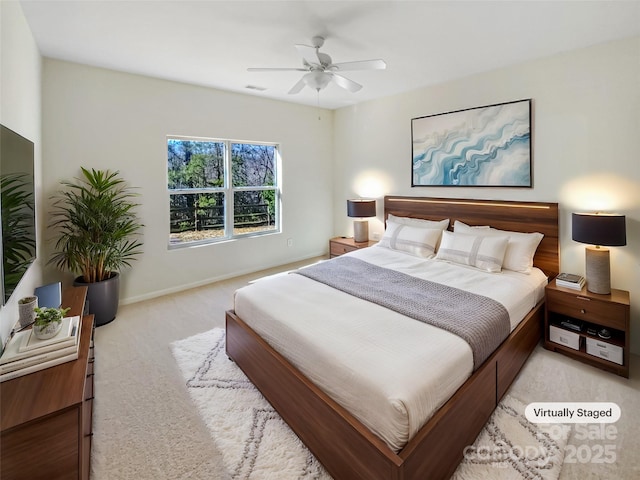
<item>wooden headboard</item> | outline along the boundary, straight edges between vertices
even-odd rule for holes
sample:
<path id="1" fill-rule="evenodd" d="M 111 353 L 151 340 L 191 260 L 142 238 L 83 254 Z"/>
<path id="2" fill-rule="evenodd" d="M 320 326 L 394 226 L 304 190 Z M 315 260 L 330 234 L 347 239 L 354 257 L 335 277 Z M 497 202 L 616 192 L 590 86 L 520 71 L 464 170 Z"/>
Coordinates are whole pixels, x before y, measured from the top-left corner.
<path id="1" fill-rule="evenodd" d="M 385 196 L 384 200 L 385 222 L 388 214 L 432 220 L 450 219 L 450 229 L 452 229 L 454 221 L 458 220 L 469 225 L 488 225 L 498 229 L 528 233 L 539 232 L 544 235 L 534 258 L 534 264 L 552 279 L 559 271 L 559 246 L 558 203 L 487 200 L 437 198 L 427 197 Z"/>

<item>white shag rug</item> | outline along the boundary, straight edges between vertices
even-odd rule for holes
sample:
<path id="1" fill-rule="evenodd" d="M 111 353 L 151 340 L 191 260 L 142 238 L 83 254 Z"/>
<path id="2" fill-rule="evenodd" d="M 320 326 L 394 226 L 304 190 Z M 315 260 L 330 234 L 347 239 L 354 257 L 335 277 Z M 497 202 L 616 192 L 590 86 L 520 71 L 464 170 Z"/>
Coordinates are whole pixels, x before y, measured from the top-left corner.
<path id="1" fill-rule="evenodd" d="M 262 480 L 330 480 L 331 477 L 235 364 L 225 354 L 225 329 L 214 329 L 171 344 L 173 354 L 186 381 L 186 385 L 191 396 L 222 454 L 226 468 L 233 479 Z M 474 444 L 465 450 L 465 457 L 451 480 L 493 479 L 498 480 L 530 479 L 535 480 L 554 480 L 558 478 L 562 464 L 566 439 L 554 439 L 524 417 L 525 405 L 514 398 L 506 396 L 494 413 Z"/>

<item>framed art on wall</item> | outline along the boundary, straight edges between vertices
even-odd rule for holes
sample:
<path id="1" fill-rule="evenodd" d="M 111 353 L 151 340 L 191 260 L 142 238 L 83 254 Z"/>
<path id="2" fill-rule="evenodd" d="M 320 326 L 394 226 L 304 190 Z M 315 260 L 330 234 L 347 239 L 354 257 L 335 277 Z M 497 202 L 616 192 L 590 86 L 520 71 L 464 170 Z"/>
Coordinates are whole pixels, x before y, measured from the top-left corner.
<path id="1" fill-rule="evenodd" d="M 532 187 L 531 144 L 531 99 L 516 101 L 449 112 L 415 118 L 411 120 L 412 138 L 412 187 L 423 186 L 447 186 Z"/>

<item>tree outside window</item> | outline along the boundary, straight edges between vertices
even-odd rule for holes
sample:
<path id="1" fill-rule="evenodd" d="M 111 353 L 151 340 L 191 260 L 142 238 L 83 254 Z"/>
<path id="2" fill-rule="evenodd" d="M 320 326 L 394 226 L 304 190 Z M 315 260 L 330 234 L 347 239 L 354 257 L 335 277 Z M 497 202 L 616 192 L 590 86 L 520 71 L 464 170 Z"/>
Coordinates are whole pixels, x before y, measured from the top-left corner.
<path id="1" fill-rule="evenodd" d="M 170 245 L 185 245 L 218 241 L 231 238 L 279 232 L 280 200 L 278 178 L 278 146 L 273 144 L 237 142 L 226 140 L 200 139 L 177 137 L 169 137 L 167 141 L 169 206 L 170 212 Z"/>

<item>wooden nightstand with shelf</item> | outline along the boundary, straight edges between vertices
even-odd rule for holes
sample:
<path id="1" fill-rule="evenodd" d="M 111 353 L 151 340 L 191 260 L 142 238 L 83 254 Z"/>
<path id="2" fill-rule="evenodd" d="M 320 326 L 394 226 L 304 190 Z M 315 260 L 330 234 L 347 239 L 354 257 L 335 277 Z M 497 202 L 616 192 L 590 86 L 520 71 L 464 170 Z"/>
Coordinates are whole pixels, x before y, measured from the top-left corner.
<path id="1" fill-rule="evenodd" d="M 358 249 L 369 247 L 376 244 L 377 241 L 370 240 L 366 242 L 355 242 L 353 237 L 337 237 L 330 239 L 330 259 Z"/>
<path id="2" fill-rule="evenodd" d="M 580 291 L 557 286 L 554 280 L 547 285 L 545 293 L 545 310 L 544 345 L 546 349 L 559 352 L 578 360 L 625 377 L 629 378 L 630 330 L 630 303 L 629 292 L 622 290 L 612 289 L 610 294 L 606 295 L 590 293 L 585 287 Z M 579 332 L 561 325 L 565 320 L 571 320 L 583 326 Z M 607 330 L 611 337 L 605 338 L 597 333 Z"/>

